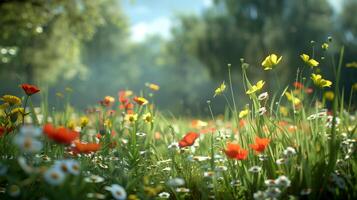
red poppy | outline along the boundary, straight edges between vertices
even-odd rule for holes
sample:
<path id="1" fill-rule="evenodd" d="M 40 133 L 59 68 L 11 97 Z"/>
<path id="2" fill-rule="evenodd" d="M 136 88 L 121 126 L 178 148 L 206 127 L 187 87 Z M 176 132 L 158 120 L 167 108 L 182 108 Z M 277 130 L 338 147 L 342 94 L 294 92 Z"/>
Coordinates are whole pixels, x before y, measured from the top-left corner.
<path id="1" fill-rule="evenodd" d="M 51 139 L 57 142 L 57 143 L 66 144 L 70 144 L 76 139 L 79 137 L 79 133 L 75 131 L 62 127 L 55 128 L 52 124 L 45 124 L 43 128 L 43 132 Z"/>
<path id="2" fill-rule="evenodd" d="M 224 151 L 227 157 L 233 159 L 241 160 L 245 160 L 247 158 L 248 152 L 247 150 L 241 148 L 238 144 L 228 143 L 226 149 Z"/>
<path id="3" fill-rule="evenodd" d="M 100 149 L 101 145 L 97 143 L 87 143 L 79 142 L 75 142 L 74 152 L 79 153 L 89 153 L 98 151 Z"/>
<path id="4" fill-rule="evenodd" d="M 256 137 L 255 140 L 255 144 L 251 144 L 250 147 L 258 153 L 259 153 L 263 152 L 268 145 L 270 141 L 270 139 L 266 138 L 262 138 Z"/>
<path id="5" fill-rule="evenodd" d="M 188 132 L 179 143 L 179 147 L 182 148 L 188 146 L 192 146 L 197 138 L 199 137 L 199 134 L 194 132 Z"/>
<path id="6" fill-rule="evenodd" d="M 39 92 L 40 91 L 38 87 L 34 85 L 26 84 L 22 84 L 21 86 L 22 88 L 28 96 L 32 95 Z"/>

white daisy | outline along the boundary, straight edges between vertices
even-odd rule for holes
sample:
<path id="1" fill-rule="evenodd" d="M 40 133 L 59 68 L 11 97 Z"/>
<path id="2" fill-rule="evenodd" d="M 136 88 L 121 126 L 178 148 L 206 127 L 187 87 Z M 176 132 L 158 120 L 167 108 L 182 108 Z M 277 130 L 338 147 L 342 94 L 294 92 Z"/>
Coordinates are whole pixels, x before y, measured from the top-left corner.
<path id="1" fill-rule="evenodd" d="M 259 166 L 255 166 L 251 167 L 248 171 L 254 173 L 259 173 L 260 172 L 262 168 Z"/>
<path id="2" fill-rule="evenodd" d="M 184 185 L 185 183 L 184 179 L 180 178 L 172 178 L 174 179 L 170 179 L 167 181 L 167 185 L 171 186 L 172 187 L 178 187 Z"/>
<path id="3" fill-rule="evenodd" d="M 51 167 L 51 168 L 47 170 L 44 174 L 44 178 L 46 182 L 52 185 L 59 185 L 63 183 L 65 179 L 65 174 L 59 168 L 55 167 Z"/>
<path id="4" fill-rule="evenodd" d="M 276 180 L 276 184 L 280 186 L 281 187 L 287 188 L 288 187 L 291 185 L 291 181 L 286 176 L 282 175 L 283 176 L 279 176 Z"/>
<path id="5" fill-rule="evenodd" d="M 158 194 L 159 197 L 164 199 L 168 199 L 170 196 L 171 195 L 167 192 L 162 192 Z"/>
<path id="6" fill-rule="evenodd" d="M 114 199 L 119 200 L 125 200 L 127 196 L 127 194 L 124 188 L 121 186 L 117 184 L 113 184 L 110 186 L 106 186 L 105 189 L 111 192 L 112 195 Z"/>

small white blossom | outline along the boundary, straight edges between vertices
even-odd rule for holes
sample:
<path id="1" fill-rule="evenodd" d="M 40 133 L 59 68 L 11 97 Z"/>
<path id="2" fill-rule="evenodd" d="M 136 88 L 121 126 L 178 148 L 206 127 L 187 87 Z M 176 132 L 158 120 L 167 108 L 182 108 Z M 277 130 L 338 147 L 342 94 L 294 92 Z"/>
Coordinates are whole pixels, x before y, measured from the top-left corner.
<path id="1" fill-rule="evenodd" d="M 125 200 L 127 196 L 127 194 L 124 188 L 121 186 L 117 184 L 112 184 L 111 186 L 107 186 L 104 188 L 108 191 L 110 191 L 114 199 L 119 200 Z"/>

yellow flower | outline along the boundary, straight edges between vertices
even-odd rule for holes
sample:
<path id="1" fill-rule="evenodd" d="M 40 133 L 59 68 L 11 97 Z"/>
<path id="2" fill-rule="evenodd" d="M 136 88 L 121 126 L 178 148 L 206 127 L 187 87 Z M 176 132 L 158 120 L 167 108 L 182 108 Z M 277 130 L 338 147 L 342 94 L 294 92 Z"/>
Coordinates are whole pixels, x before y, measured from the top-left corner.
<path id="1" fill-rule="evenodd" d="M 10 106 L 10 104 L 6 102 L 6 103 L 1 104 L 0 106 L 0 110 L 4 110 Z"/>
<path id="2" fill-rule="evenodd" d="M 20 114 L 24 114 L 24 108 L 15 108 L 11 110 L 10 115 Z"/>
<path id="3" fill-rule="evenodd" d="M 140 200 L 135 194 L 131 194 L 128 196 L 128 200 Z"/>
<path id="4" fill-rule="evenodd" d="M 222 84 L 217 88 L 216 88 L 215 92 L 214 97 L 218 95 L 220 95 L 225 91 L 226 87 L 225 83 L 223 81 Z"/>
<path id="5" fill-rule="evenodd" d="M 324 79 L 323 79 L 321 75 L 312 73 L 311 78 L 316 86 L 317 86 L 321 88 L 326 87 L 330 87 L 332 84 L 332 82 L 328 80 Z"/>
<path id="6" fill-rule="evenodd" d="M 156 84 L 152 83 L 146 83 L 146 86 L 152 90 L 154 91 L 158 91 L 160 88 L 160 86 Z"/>
<path id="7" fill-rule="evenodd" d="M 67 125 L 68 128 L 72 130 L 74 130 L 74 129 L 76 125 L 74 120 L 70 120 Z"/>
<path id="8" fill-rule="evenodd" d="M 138 115 L 136 114 L 126 114 L 124 120 L 128 122 L 133 123 L 137 120 Z"/>
<path id="9" fill-rule="evenodd" d="M 112 127 L 112 123 L 111 120 L 107 119 L 104 121 L 104 126 L 109 127 L 107 128 L 111 128 Z"/>
<path id="10" fill-rule="evenodd" d="M 147 123 L 152 123 L 154 120 L 151 114 L 152 113 L 147 112 L 149 113 L 144 114 L 143 116 L 143 120 Z"/>
<path id="11" fill-rule="evenodd" d="M 262 89 L 265 83 L 263 80 L 261 80 L 257 82 L 255 86 L 254 84 L 247 92 L 246 90 L 246 94 L 251 94 L 256 92 Z"/>
<path id="12" fill-rule="evenodd" d="M 85 116 L 84 116 L 80 118 L 80 123 L 82 128 L 88 125 L 89 121 L 89 118 Z"/>
<path id="13" fill-rule="evenodd" d="M 268 56 L 267 56 L 262 63 L 262 65 L 265 71 L 266 70 L 270 70 L 280 62 L 282 58 L 282 56 L 278 57 L 276 54 L 272 54 Z"/>
<path id="14" fill-rule="evenodd" d="M 239 118 L 242 118 L 248 115 L 249 111 L 248 107 L 247 109 L 246 107 L 245 109 L 239 112 Z"/>
<path id="15" fill-rule="evenodd" d="M 332 91 L 326 91 L 324 94 L 324 98 L 330 101 L 333 101 L 334 97 L 334 92 Z"/>
<path id="16" fill-rule="evenodd" d="M 327 50 L 329 46 L 327 43 L 323 43 L 321 46 L 321 47 L 323 50 Z"/>
<path id="17" fill-rule="evenodd" d="M 310 58 L 308 55 L 304 54 L 303 54 L 299 56 L 301 57 L 301 59 L 307 64 L 311 67 L 315 67 L 319 65 L 319 62 L 315 61 L 317 60 L 311 59 Z"/>
<path id="18" fill-rule="evenodd" d="M 347 62 L 346 67 L 351 68 L 357 68 L 357 62 L 351 62 L 349 63 L 348 64 Z"/>
<path id="19" fill-rule="evenodd" d="M 21 104 L 21 99 L 15 96 L 11 95 L 5 95 L 0 99 L 3 101 L 10 104 L 11 105 L 17 105 Z"/>
<path id="20" fill-rule="evenodd" d="M 288 114 L 288 110 L 285 106 L 281 106 L 279 107 L 279 111 L 283 116 L 287 116 Z"/>
<path id="21" fill-rule="evenodd" d="M 291 101 L 295 106 L 300 104 L 301 102 L 302 101 L 298 98 L 292 95 L 294 94 L 287 92 L 285 92 L 285 95 L 289 101 Z"/>

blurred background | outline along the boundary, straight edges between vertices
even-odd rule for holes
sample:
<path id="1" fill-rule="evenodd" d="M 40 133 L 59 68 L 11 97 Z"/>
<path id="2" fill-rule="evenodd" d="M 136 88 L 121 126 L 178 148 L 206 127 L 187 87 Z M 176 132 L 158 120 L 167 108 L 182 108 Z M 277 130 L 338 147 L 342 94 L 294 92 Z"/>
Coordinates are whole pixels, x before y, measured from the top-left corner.
<path id="1" fill-rule="evenodd" d="M 352 63 L 357 61 L 357 0 L 178 0 L 99 0 L 93 1 L 79 0 L 0 0 L 0 94 L 21 94 L 18 84 L 30 83 L 39 85 L 43 91 L 48 90 L 49 102 L 54 105 L 64 100 L 58 93 L 66 93 L 64 88 L 71 87 L 71 104 L 80 109 L 84 109 L 96 103 L 105 95 L 117 96 L 118 91 L 124 89 L 147 93 L 144 83 L 156 83 L 161 87 L 154 97 L 159 109 L 179 115 L 205 115 L 207 106 L 206 100 L 213 98 L 214 89 L 223 81 L 228 82 L 228 63 L 232 64 L 234 88 L 240 107 L 247 103 L 241 79 L 241 57 L 250 65 L 248 72 L 253 81 L 263 79 L 267 81 L 267 90 L 272 93 L 282 91 L 285 85 L 293 83 L 298 68 L 302 68 L 303 63 L 298 55 L 305 53 L 313 55 L 320 63 L 323 76 L 334 81 L 331 60 L 338 60 L 337 55 L 341 46 L 345 45 L 345 55 L 341 88 L 345 88 L 345 93 L 349 94 L 353 83 L 357 82 L 356 62 L 354 68 Z M 270 53 L 275 53 L 283 56 L 283 60 L 276 69 L 265 73 L 262 69 L 261 62 Z M 224 106 L 224 98 L 215 98 L 213 103 L 216 110 L 222 111 Z M 321 46 L 330 35 L 333 40 L 327 52 L 322 51 Z M 349 62 L 351 67 L 345 67 Z M 37 101 L 41 98 L 37 95 Z"/>

